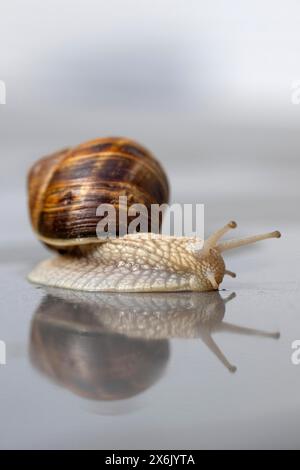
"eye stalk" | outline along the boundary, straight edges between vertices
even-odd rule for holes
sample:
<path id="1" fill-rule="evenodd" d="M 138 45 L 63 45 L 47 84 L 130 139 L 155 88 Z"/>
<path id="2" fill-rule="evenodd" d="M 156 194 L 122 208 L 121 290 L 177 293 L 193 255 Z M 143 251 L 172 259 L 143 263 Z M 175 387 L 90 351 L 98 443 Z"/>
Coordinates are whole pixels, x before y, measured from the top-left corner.
<path id="1" fill-rule="evenodd" d="M 269 232 L 262 234 L 252 236 L 241 239 L 235 239 L 223 242 L 218 244 L 218 242 L 229 230 L 237 228 L 237 224 L 235 221 L 231 221 L 223 227 L 212 234 L 204 243 L 203 250 L 202 249 L 203 254 L 208 253 L 212 248 L 216 249 L 221 252 L 236 248 L 257 242 L 263 240 L 271 238 L 280 238 L 282 234 L 278 231 Z"/>
<path id="2" fill-rule="evenodd" d="M 278 231 L 273 231 L 275 232 L 270 232 L 262 234 L 252 236 L 241 239 L 235 239 L 223 242 L 223 243 L 218 244 L 216 248 L 217 248 L 219 252 L 221 252 L 236 248 L 254 243 L 258 242 L 259 241 L 271 238 L 280 238 L 282 234 Z"/>
<path id="3" fill-rule="evenodd" d="M 204 258 L 207 257 L 207 263 L 211 266 L 206 272 L 206 278 L 214 289 L 217 290 L 225 274 L 235 279 L 236 274 L 229 270 L 225 269 L 225 264 L 221 255 L 222 252 L 232 249 L 258 242 L 259 241 L 271 238 L 280 238 L 282 234 L 278 231 L 269 232 L 240 239 L 234 239 L 219 243 L 218 242 L 222 236 L 232 229 L 236 229 L 237 225 L 235 221 L 231 221 L 223 227 L 212 234 L 205 242 L 201 253 Z"/>
<path id="4" fill-rule="evenodd" d="M 209 253 L 209 251 L 213 248 L 215 248 L 217 243 L 220 239 L 223 236 L 229 231 L 236 228 L 237 227 L 237 223 L 235 221 L 231 221 L 228 223 L 223 227 L 215 232 L 204 242 L 203 253 Z"/>

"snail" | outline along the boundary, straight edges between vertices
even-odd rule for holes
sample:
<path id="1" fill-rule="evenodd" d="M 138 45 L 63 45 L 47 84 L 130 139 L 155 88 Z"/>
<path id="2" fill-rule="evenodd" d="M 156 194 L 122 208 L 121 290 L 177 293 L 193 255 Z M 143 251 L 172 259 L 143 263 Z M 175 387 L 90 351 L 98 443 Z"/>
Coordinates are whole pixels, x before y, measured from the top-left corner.
<path id="1" fill-rule="evenodd" d="M 162 292 L 171 291 L 217 291 L 225 275 L 235 277 L 234 273 L 226 269 L 222 252 L 269 238 L 280 238 L 280 232 L 276 231 L 248 237 L 220 242 L 221 237 L 238 225 L 233 220 L 204 240 L 198 237 L 178 237 L 149 232 L 124 234 L 123 209 L 119 204 L 120 196 L 126 196 L 130 204 L 142 204 L 148 209 L 154 204 L 162 205 L 168 202 L 169 196 L 168 178 L 160 164 L 151 153 L 138 143 L 128 139 L 115 137 L 94 140 L 43 158 L 32 167 L 28 180 L 30 217 L 33 228 L 39 239 L 48 246 L 58 251 L 58 256 L 40 263 L 28 276 L 31 282 L 49 286 L 88 291 Z M 97 209 L 100 204 L 112 204 L 118 211 L 116 230 L 117 237 L 97 237 L 97 227 L 99 220 Z M 147 227 L 151 227 L 150 215 Z"/>

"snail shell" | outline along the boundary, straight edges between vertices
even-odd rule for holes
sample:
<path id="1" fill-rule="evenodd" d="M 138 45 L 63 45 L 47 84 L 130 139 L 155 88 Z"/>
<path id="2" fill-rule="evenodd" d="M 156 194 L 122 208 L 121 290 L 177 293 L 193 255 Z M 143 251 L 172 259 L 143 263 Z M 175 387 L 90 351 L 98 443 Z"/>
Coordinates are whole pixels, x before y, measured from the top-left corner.
<path id="1" fill-rule="evenodd" d="M 93 140 L 80 145 L 74 148 L 68 148 L 52 155 L 43 158 L 33 165 L 28 176 L 29 209 L 32 225 L 38 237 L 48 245 L 52 247 L 67 249 L 88 242 L 98 242 L 96 231 L 100 218 L 95 212 L 100 204 L 111 204 L 115 207 L 117 215 L 116 226 L 116 236 L 121 231 L 127 234 L 127 227 L 119 226 L 119 196 L 127 196 L 128 206 L 135 204 L 144 204 L 148 210 L 148 232 L 151 226 L 150 209 L 151 204 L 159 204 L 167 203 L 169 199 L 169 187 L 166 175 L 160 164 L 151 153 L 139 144 L 129 139 L 112 137 Z M 128 224 L 132 221 L 128 215 Z"/>

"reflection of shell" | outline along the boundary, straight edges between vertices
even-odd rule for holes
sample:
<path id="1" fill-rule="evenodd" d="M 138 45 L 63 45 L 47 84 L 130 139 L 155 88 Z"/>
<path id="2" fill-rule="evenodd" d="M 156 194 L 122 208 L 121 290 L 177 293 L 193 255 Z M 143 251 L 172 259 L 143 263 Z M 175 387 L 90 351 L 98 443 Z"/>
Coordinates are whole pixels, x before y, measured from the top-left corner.
<path id="1" fill-rule="evenodd" d="M 47 289 L 48 295 L 44 298 L 33 319 L 31 334 L 31 356 L 33 364 L 44 373 L 78 395 L 99 400 L 113 400 L 130 397 L 150 387 L 161 375 L 168 361 L 169 355 L 169 344 L 167 339 L 173 337 L 192 337 L 199 336 L 199 329 L 209 327 L 223 320 L 225 309 L 225 303 L 218 292 L 199 293 L 147 294 L 86 293 L 57 289 Z"/>
<path id="2" fill-rule="evenodd" d="M 66 314 L 64 322 L 53 322 L 43 321 L 43 317 L 53 313 L 53 304 L 48 296 L 38 310 L 32 324 L 30 353 L 33 364 L 41 371 L 57 382 L 79 395 L 90 399 L 103 400 L 114 400 L 126 398 L 133 396 L 148 388 L 159 379 L 168 361 L 169 355 L 169 343 L 164 340 L 150 340 L 132 339 L 122 335 L 111 333 L 99 328 L 97 332 L 84 333 L 72 328 L 72 322 L 67 328 L 67 317 L 74 315 L 74 305 L 62 301 L 59 309 L 59 302 L 54 302 L 55 308 L 62 317 Z M 75 312 L 82 319 L 90 313 L 83 305 L 79 305 Z"/>

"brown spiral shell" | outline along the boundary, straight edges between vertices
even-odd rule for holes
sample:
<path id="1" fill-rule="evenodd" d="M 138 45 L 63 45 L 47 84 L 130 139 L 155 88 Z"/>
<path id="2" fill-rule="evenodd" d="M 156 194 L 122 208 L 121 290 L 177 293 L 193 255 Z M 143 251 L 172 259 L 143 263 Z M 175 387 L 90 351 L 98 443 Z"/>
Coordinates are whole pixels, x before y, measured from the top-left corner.
<path id="1" fill-rule="evenodd" d="M 36 162 L 30 170 L 28 180 L 29 202 L 29 208 L 32 225 L 38 236 L 49 245 L 55 245 L 59 248 L 62 241 L 64 247 L 71 246 L 96 237 L 96 228 L 100 218 L 96 214 L 96 210 L 100 204 L 113 204 L 118 215 L 119 205 L 119 196 L 127 196 L 128 206 L 135 204 L 143 204 L 147 207 L 149 216 L 148 223 L 148 230 L 150 230 L 150 205 L 167 203 L 169 199 L 169 189 L 167 177 L 159 162 L 153 157 L 151 153 L 139 144 L 127 138 L 110 137 L 93 140 L 82 144 L 74 148 L 68 148 L 52 155 L 43 158 Z M 117 216 L 117 236 L 120 229 Z"/>

